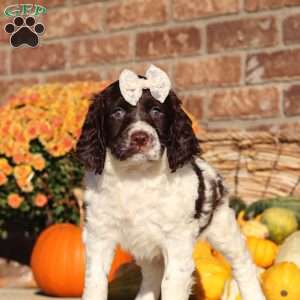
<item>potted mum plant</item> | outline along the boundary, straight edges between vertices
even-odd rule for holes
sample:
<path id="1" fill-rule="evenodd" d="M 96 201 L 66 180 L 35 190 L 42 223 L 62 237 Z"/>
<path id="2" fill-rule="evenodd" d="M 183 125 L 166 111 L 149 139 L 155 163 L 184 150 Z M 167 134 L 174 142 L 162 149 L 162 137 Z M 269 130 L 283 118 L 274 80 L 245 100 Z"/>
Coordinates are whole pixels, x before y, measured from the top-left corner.
<path id="1" fill-rule="evenodd" d="M 0 108 L 0 238 L 0 255 L 5 257 L 9 255 L 16 256 L 11 258 L 27 261 L 36 235 L 49 224 L 65 222 L 79 224 L 79 211 L 76 196 L 76 189 L 81 187 L 83 172 L 81 167 L 71 154 L 77 139 L 88 108 L 91 95 L 102 90 L 108 82 L 86 82 L 84 83 L 38 85 L 20 90 L 6 105 Z M 18 254 L 20 247 L 25 250 Z"/>

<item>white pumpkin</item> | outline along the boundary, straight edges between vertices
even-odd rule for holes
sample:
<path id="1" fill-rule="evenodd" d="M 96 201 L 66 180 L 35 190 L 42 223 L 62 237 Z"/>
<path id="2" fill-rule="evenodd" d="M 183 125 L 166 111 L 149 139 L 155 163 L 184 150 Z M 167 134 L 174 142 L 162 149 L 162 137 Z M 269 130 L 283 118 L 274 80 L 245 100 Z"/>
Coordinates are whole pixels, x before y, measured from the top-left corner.
<path id="1" fill-rule="evenodd" d="M 300 231 L 296 231 L 288 237 L 280 247 L 276 258 L 275 263 L 286 262 L 290 262 L 295 263 L 299 268 L 300 266 Z"/>

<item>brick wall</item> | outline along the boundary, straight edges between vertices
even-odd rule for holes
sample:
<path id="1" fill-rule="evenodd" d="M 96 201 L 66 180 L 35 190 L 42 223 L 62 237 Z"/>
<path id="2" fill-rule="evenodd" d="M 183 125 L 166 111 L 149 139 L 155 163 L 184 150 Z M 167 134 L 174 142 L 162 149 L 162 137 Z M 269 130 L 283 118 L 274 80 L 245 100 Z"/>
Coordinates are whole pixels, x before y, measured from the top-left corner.
<path id="1" fill-rule="evenodd" d="M 129 67 L 143 74 L 148 62 L 153 62 L 167 71 L 171 78 L 175 89 L 180 95 L 189 109 L 206 125 L 212 128 L 234 127 L 243 128 L 269 128 L 287 127 L 300 129 L 300 0 L 130 0 L 126 1 L 50 0 L 37 2 L 45 4 L 49 9 L 48 14 L 42 19 L 47 29 L 41 44 L 37 49 L 24 48 L 11 50 L 6 32 L 0 29 L 0 91 L 1 99 L 7 98 L 21 85 L 47 82 L 96 79 L 116 79 L 121 69 Z M 6 5 L 17 1 L 1 0 L 0 5 L 1 12 Z M 0 27 L 3 27 L 7 20 L 4 16 L 0 20 Z"/>

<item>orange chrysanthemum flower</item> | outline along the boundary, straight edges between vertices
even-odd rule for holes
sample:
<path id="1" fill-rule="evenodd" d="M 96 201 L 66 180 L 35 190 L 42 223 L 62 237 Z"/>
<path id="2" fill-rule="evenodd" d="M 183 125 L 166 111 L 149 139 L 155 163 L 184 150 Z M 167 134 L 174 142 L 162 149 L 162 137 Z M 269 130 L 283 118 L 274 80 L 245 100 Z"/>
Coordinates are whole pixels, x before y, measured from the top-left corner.
<path id="1" fill-rule="evenodd" d="M 44 169 L 46 165 L 46 161 L 45 160 L 41 154 L 33 154 L 35 155 L 31 155 L 29 162 L 33 167 L 35 169 L 39 171 L 43 170 Z"/>
<path id="2" fill-rule="evenodd" d="M 33 178 L 34 174 L 30 165 L 24 165 L 19 165 L 15 167 L 13 173 L 18 185 L 22 191 L 26 192 L 30 192 L 33 190 L 33 186 L 31 183 L 31 179 Z"/>
<path id="3" fill-rule="evenodd" d="M 75 145 L 75 141 L 69 136 L 65 136 L 62 141 L 62 148 L 63 148 L 65 152 L 69 152 L 74 146 Z"/>
<path id="4" fill-rule="evenodd" d="M 38 126 L 41 136 L 47 138 L 47 139 L 51 138 L 53 134 L 53 130 L 48 122 L 42 122 L 44 123 L 39 123 Z"/>
<path id="5" fill-rule="evenodd" d="M 17 164 L 26 163 L 27 161 L 27 154 L 23 153 L 15 153 L 13 156 L 13 160 L 15 164 Z"/>
<path id="6" fill-rule="evenodd" d="M 19 178 L 16 180 L 18 185 L 23 192 L 32 192 L 33 190 L 33 186 L 31 182 L 31 177 L 27 178 Z"/>
<path id="7" fill-rule="evenodd" d="M 43 195 L 45 194 L 39 193 L 35 196 L 34 201 L 35 206 L 39 207 L 43 207 L 44 206 L 48 203 L 48 199 L 47 196 Z"/>
<path id="8" fill-rule="evenodd" d="M 11 174 L 13 170 L 12 168 L 9 164 L 7 160 L 7 159 L 4 158 L 0 158 L 0 171 L 2 171 L 5 175 L 9 175 Z"/>
<path id="9" fill-rule="evenodd" d="M 23 201 L 23 198 L 19 195 L 15 193 L 13 193 L 8 196 L 7 202 L 10 207 L 15 209 L 19 208 Z"/>
<path id="10" fill-rule="evenodd" d="M 0 171 L 0 186 L 6 184 L 7 180 L 7 178 L 4 172 Z"/>
<path id="11" fill-rule="evenodd" d="M 39 133 L 39 130 L 37 126 L 37 122 L 35 121 L 30 121 L 27 126 L 25 133 L 25 135 L 27 138 L 27 139 L 31 140 L 38 137 Z"/>
<path id="12" fill-rule="evenodd" d="M 32 173 L 32 169 L 30 165 L 25 164 L 23 165 L 19 165 L 15 167 L 14 168 L 14 175 L 16 179 L 22 178 L 23 179 L 27 179 Z"/>

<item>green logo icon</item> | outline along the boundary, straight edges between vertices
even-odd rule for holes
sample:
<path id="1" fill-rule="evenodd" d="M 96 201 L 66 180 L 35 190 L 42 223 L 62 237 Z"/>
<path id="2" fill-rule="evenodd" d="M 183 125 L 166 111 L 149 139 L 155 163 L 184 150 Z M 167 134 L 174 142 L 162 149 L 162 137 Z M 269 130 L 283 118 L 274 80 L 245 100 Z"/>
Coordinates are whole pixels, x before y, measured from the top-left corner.
<path id="1" fill-rule="evenodd" d="M 4 11 L 4 15 L 7 17 L 13 17 L 29 15 L 34 16 L 38 16 L 42 14 L 46 14 L 47 13 L 47 9 L 44 7 L 40 5 L 36 4 L 14 4 L 16 5 L 11 5 L 7 7 L 6 8 Z"/>
<path id="2" fill-rule="evenodd" d="M 45 26 L 41 23 L 36 20 L 38 16 L 47 13 L 47 9 L 43 6 L 36 4 L 14 4 L 16 5 L 11 5 L 5 8 L 4 13 L 5 17 L 13 18 L 11 22 L 6 24 L 3 30 L 10 35 L 10 43 L 12 47 L 17 47 L 24 46 L 35 47 L 39 45 L 40 36 L 45 32 Z"/>

